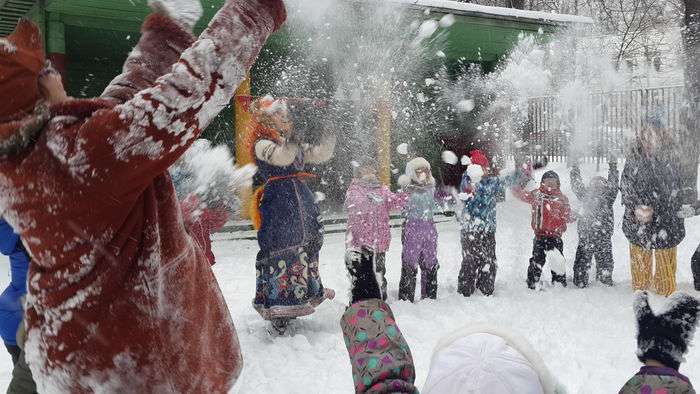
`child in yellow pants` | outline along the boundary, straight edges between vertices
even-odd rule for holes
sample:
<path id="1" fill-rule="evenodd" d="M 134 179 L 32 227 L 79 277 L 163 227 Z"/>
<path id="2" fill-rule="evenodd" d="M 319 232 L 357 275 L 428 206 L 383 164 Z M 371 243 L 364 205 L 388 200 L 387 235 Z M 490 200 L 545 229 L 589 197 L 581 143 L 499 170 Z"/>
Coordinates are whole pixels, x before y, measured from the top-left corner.
<path id="1" fill-rule="evenodd" d="M 631 262 L 632 284 L 634 290 L 646 290 L 650 289 L 653 281 L 654 288 L 657 293 L 667 297 L 673 293 L 676 289 L 677 247 L 666 249 L 646 249 L 640 246 L 631 243 L 630 248 Z"/>

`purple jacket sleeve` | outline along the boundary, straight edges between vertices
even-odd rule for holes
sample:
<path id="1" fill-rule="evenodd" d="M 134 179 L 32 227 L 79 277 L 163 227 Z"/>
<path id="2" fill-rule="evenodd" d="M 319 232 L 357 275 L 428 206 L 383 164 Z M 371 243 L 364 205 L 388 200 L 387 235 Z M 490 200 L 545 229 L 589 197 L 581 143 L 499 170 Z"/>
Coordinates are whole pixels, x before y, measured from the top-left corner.
<path id="1" fill-rule="evenodd" d="M 341 326 L 352 366 L 353 377 L 356 393 L 418 393 L 414 385 L 415 375 L 415 370 L 409 346 L 403 337 L 394 319 L 393 313 L 387 303 L 377 299 L 371 299 L 358 302 L 350 306 L 341 318 Z"/>

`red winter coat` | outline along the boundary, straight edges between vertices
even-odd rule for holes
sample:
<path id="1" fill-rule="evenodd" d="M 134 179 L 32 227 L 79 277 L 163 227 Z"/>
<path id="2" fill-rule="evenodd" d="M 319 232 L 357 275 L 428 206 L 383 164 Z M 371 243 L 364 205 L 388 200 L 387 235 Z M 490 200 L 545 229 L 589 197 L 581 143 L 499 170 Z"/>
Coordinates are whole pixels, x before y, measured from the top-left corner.
<path id="1" fill-rule="evenodd" d="M 516 186 L 513 190 L 514 195 L 523 201 L 531 205 L 532 209 L 532 218 L 531 225 L 535 233 L 536 237 L 553 237 L 560 238 L 567 228 L 567 224 L 575 221 L 571 211 L 568 199 L 559 189 L 547 192 L 544 186 L 531 192 L 527 192 L 521 188 Z"/>
<path id="2" fill-rule="evenodd" d="M 233 322 L 204 252 L 187 233 L 173 184 L 166 170 L 176 161 L 231 98 L 277 23 L 283 21 L 284 7 L 280 0 L 228 0 L 198 41 L 163 16 L 150 16 L 144 26 L 144 33 L 138 47 L 126 62 L 125 72 L 112 83 L 103 96 L 111 100 L 76 100 L 52 109 L 51 120 L 44 126 L 33 145 L 17 154 L 0 158 L 0 210 L 26 243 L 34 260 L 29 272 L 26 355 L 40 392 L 220 393 L 229 391 L 241 370 L 242 360 Z"/>

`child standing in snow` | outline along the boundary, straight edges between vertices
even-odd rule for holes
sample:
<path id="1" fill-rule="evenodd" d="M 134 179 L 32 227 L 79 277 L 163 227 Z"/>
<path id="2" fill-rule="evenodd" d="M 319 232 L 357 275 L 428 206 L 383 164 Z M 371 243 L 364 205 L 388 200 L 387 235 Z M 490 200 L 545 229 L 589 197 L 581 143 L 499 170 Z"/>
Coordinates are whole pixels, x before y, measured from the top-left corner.
<path id="1" fill-rule="evenodd" d="M 380 182 L 377 176 L 376 159 L 368 155 L 360 160 L 356 169 L 355 177 L 349 187 L 346 196 L 345 205 L 348 215 L 348 223 L 346 241 L 347 254 L 345 260 L 352 278 L 352 272 L 350 268 L 353 262 L 363 255 L 373 261 L 375 269 L 381 285 L 382 300 L 387 299 L 386 263 L 385 254 L 390 245 L 391 237 L 389 222 L 391 210 L 402 209 L 406 201 L 406 194 L 393 194 L 388 187 Z"/>
<path id="2" fill-rule="evenodd" d="M 561 283 L 565 287 L 567 283 L 566 279 L 565 262 L 563 256 L 563 241 L 561 237 L 567 228 L 567 224 L 575 220 L 572 215 L 568 199 L 560 190 L 560 182 L 558 174 L 553 171 L 548 171 L 542 176 L 540 188 L 529 193 L 517 185 L 513 188 L 514 195 L 523 201 L 531 205 L 532 211 L 532 217 L 531 226 L 535 233 L 535 238 L 533 244 L 533 254 L 529 264 L 527 276 L 527 284 L 530 289 L 535 289 L 540 280 L 542 269 L 548 259 L 552 270 L 552 281 Z"/>
<path id="3" fill-rule="evenodd" d="M 638 327 L 637 340 L 637 357 L 645 365 L 620 389 L 619 394 L 672 393 L 695 393 L 692 385 L 687 377 L 679 373 L 680 364 L 684 361 L 684 356 L 687 351 L 700 317 L 700 301 L 684 293 L 676 293 L 671 296 L 663 313 L 655 314 L 650 307 L 648 299 L 648 292 L 637 292 L 634 307 Z"/>
<path id="4" fill-rule="evenodd" d="M 429 162 L 421 156 L 407 162 L 405 174 L 399 178 L 399 183 L 408 194 L 408 201 L 404 209 L 405 220 L 403 230 L 402 272 L 399 287 L 399 299 L 414 301 L 416 281 L 419 266 L 421 270 L 421 298 L 428 298 L 437 299 L 437 272 L 439 267 L 437 257 L 437 231 L 433 219 L 435 210 L 438 209 L 435 183 Z"/>
<path id="5" fill-rule="evenodd" d="M 491 173 L 489 161 L 483 153 L 478 150 L 473 150 L 470 154 L 471 163 L 463 175 L 460 187 L 460 193 L 458 201 L 464 201 L 464 206 L 457 218 L 461 225 L 462 263 L 458 279 L 458 292 L 467 297 L 472 295 L 477 287 L 485 295 L 493 294 L 497 269 L 496 256 L 496 204 L 505 200 L 505 194 L 504 181 Z"/>
<path id="6" fill-rule="evenodd" d="M 578 287 L 587 287 L 589 282 L 588 273 L 593 257 L 596 261 L 596 279 L 607 286 L 613 286 L 612 275 L 614 264 L 612 250 L 612 238 L 614 226 L 614 218 L 613 205 L 619 190 L 619 175 L 616 161 L 609 161 L 608 179 L 597 176 L 592 178 L 588 187 L 584 185 L 581 177 L 580 168 L 576 165 L 572 168 L 571 175 L 572 188 L 577 197 L 583 204 L 583 212 L 579 215 L 577 224 L 579 241 L 574 264 L 574 284 Z"/>

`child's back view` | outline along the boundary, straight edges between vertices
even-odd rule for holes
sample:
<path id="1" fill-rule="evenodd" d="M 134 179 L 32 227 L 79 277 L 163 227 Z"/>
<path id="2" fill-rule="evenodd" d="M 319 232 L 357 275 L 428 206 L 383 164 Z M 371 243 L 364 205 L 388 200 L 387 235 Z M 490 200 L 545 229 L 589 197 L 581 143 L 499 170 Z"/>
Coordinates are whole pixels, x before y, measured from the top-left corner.
<path id="1" fill-rule="evenodd" d="M 612 238 L 614 226 L 614 218 L 613 205 L 619 190 L 619 175 L 616 162 L 610 160 L 608 178 L 596 177 L 592 178 L 587 188 L 582 181 L 579 166 L 574 166 L 571 172 L 571 179 L 574 192 L 583 205 L 583 209 L 579 216 L 577 225 L 579 240 L 574 267 L 574 284 L 579 287 L 587 287 L 589 282 L 588 273 L 593 257 L 596 261 L 596 279 L 607 286 L 613 286 L 612 274 L 614 267 L 612 248 Z"/>

